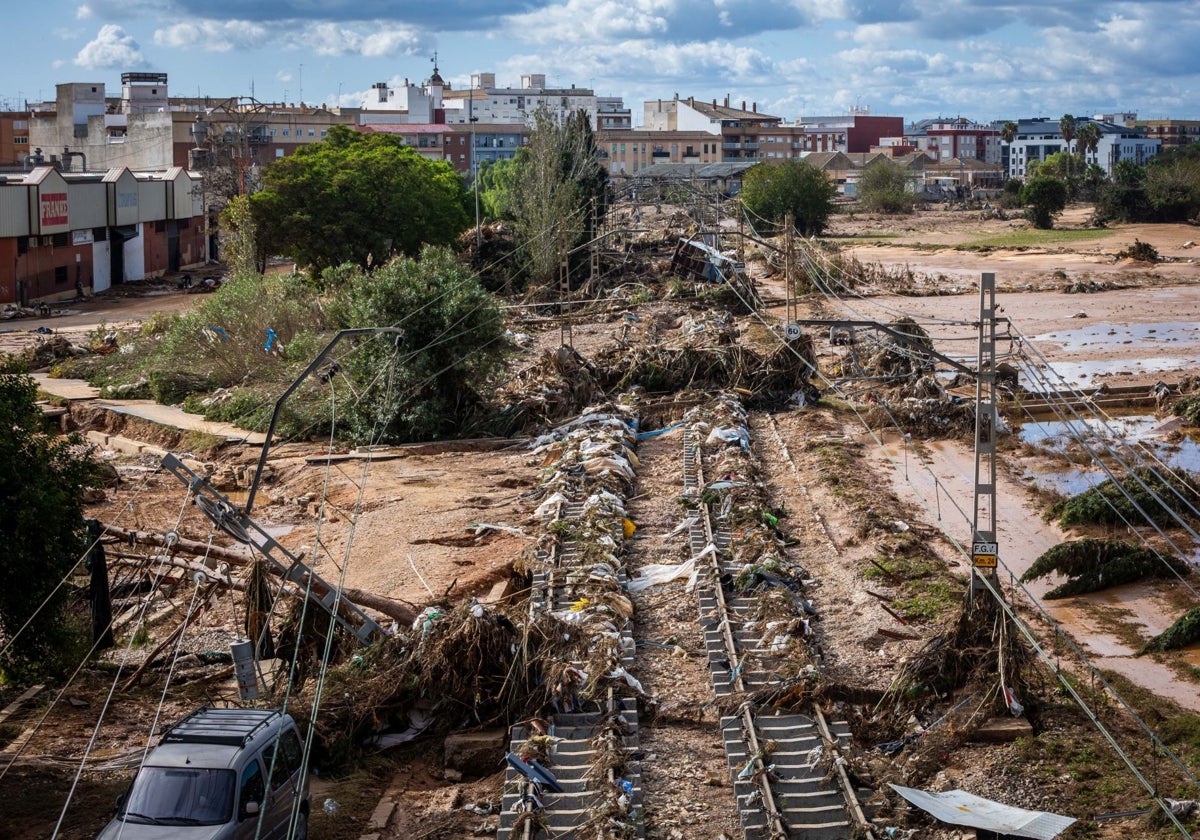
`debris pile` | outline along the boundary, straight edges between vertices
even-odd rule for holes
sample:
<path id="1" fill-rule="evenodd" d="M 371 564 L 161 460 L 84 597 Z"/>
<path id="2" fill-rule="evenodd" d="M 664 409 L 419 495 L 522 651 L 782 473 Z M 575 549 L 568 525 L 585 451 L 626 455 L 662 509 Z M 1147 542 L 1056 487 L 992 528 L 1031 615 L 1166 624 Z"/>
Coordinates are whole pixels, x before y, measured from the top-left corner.
<path id="1" fill-rule="evenodd" d="M 907 660 L 868 720 L 863 722 L 864 734 L 877 739 L 882 732 L 893 738 L 877 745 L 886 756 L 907 751 L 907 757 L 899 768 L 900 779 L 910 783 L 925 779 L 943 765 L 940 758 L 962 743 L 968 735 L 994 715 L 1019 717 L 1025 714 L 1025 704 L 1040 695 L 1032 681 L 1037 678 L 1036 659 L 1003 610 L 996 609 L 985 593 L 972 604 L 965 601 L 954 623 L 932 638 Z"/>
<path id="2" fill-rule="evenodd" d="M 548 619 L 558 622 L 563 642 L 541 665 L 544 688 L 538 713 L 569 714 L 583 712 L 595 713 L 600 720 L 590 742 L 589 787 L 598 794 L 590 803 L 584 834 L 603 838 L 636 837 L 631 784 L 624 778 L 629 755 L 624 743 L 631 730 L 620 697 L 644 694 L 641 684 L 627 669 L 633 658 L 632 603 L 622 588 L 627 576 L 622 555 L 623 543 L 637 528 L 626 515 L 625 500 L 632 492 L 636 467 L 637 420 L 631 402 L 618 402 L 589 408 L 582 416 L 535 441 L 533 452 L 550 472 L 533 495 L 541 501 L 535 513 L 543 526 L 542 535 L 523 560 L 531 581 L 531 622 Z M 518 746 L 514 735 L 514 751 L 520 750 L 519 760 L 552 761 L 553 744 L 540 737 L 528 737 Z"/>

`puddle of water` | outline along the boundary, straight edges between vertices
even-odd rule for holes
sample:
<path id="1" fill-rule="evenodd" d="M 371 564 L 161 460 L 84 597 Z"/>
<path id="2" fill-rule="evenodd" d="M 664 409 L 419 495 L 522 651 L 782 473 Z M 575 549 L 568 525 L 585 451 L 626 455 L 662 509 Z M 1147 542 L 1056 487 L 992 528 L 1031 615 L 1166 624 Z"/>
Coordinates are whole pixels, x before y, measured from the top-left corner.
<path id="1" fill-rule="evenodd" d="M 1117 363 L 1109 358 L 1076 362 L 1057 361 L 1052 365 L 1053 371 L 1046 376 L 1050 387 L 1042 387 L 1041 383 L 1030 382 L 1027 376 L 1021 375 L 1021 385 L 1032 393 L 1038 393 L 1059 388 L 1061 384 L 1078 388 L 1085 388 L 1090 385 L 1095 386 L 1101 378 L 1118 374 L 1142 374 L 1172 372 L 1194 368 L 1199 361 L 1195 358 L 1157 356 L 1135 359 L 1124 359 Z"/>
<path id="2" fill-rule="evenodd" d="M 1033 341 L 1055 344 L 1068 352 L 1099 345 L 1101 349 L 1119 346 L 1147 347 L 1174 342 L 1195 342 L 1200 336 L 1200 326 L 1195 322 L 1163 322 L 1147 324 L 1112 324 L 1100 322 L 1071 330 L 1058 330 L 1032 337 Z"/>
<path id="3" fill-rule="evenodd" d="M 1054 492 L 1064 496 L 1073 496 L 1092 488 L 1107 479 L 1107 475 L 1099 470 L 1084 470 L 1077 467 L 1061 471 L 1039 471 L 1031 469 L 1026 472 L 1024 477 L 1040 490 Z"/>
<path id="4" fill-rule="evenodd" d="M 249 497 L 249 491 L 236 490 L 223 493 L 234 505 L 243 506 Z M 273 503 L 272 499 L 265 493 L 259 491 L 255 497 L 255 507 L 260 508 L 267 507 Z"/>
<path id="5" fill-rule="evenodd" d="M 1152 452 L 1155 457 L 1172 468 L 1200 474 L 1200 442 L 1186 434 L 1178 441 L 1164 441 L 1161 436 L 1177 429 L 1169 420 L 1164 430 L 1164 422 L 1153 415 L 1138 414 L 1112 417 L 1102 421 L 1099 417 L 1065 421 L 1026 422 L 1020 425 L 1019 437 L 1022 442 L 1058 454 L 1066 454 L 1081 440 L 1087 443 L 1106 441 L 1124 452 L 1126 443 L 1139 444 Z M 1061 472 L 1046 472 L 1031 471 L 1026 475 L 1039 486 L 1051 489 L 1070 487 L 1072 493 L 1080 492 L 1105 479 L 1103 472 L 1072 468 Z"/>

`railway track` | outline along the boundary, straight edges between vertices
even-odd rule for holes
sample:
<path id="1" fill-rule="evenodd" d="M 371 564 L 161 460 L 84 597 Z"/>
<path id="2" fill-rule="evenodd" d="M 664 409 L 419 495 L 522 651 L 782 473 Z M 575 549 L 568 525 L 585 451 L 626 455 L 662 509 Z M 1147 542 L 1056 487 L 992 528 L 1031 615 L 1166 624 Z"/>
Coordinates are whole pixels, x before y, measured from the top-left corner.
<path id="1" fill-rule="evenodd" d="M 745 701 L 737 714 L 721 718 L 721 731 L 741 821 L 747 840 L 783 840 L 788 837 L 818 840 L 874 836 L 838 754 L 850 738 L 845 721 L 827 722 L 820 709 L 813 706 L 806 714 L 764 715 Z M 684 495 L 697 503 L 688 532 L 691 554 L 697 564 L 697 597 L 714 693 L 719 698 L 768 690 L 775 684 L 783 685 L 779 673 L 787 655 L 788 640 L 784 642 L 758 614 L 758 598 L 733 594 L 730 584 L 743 570 L 731 554 L 732 533 L 728 524 L 729 492 L 738 482 L 734 473 L 714 481 L 705 476 L 705 444 L 700 441 L 701 430 L 714 428 L 717 447 L 740 446 L 749 451 L 749 427 L 739 405 L 726 404 L 734 416 L 723 418 L 696 416 L 686 429 L 683 442 Z M 808 618 L 796 616 L 807 631 Z M 810 606 L 798 598 L 801 613 Z M 727 483 L 724 494 L 712 490 Z"/>
<path id="2" fill-rule="evenodd" d="M 564 691 L 556 711 L 547 719 L 512 728 L 509 758 L 497 839 L 585 838 L 592 839 L 644 837 L 640 769 L 633 757 L 639 747 L 637 698 L 622 696 L 611 683 L 589 699 L 580 691 Z M 531 616 L 546 612 L 563 616 L 579 611 L 581 604 L 596 602 L 621 590 L 628 577 L 624 566 L 601 563 L 575 538 L 559 537 L 537 559 L 542 570 L 534 573 L 530 601 Z M 560 501 L 546 523 L 547 530 L 569 535 L 586 522 L 606 523 L 620 535 L 625 511 L 621 500 L 588 487 L 586 480 L 573 496 Z M 615 613 L 608 625 L 615 626 L 619 648 L 617 660 L 626 673 L 633 666 L 635 645 L 628 616 Z M 578 687 L 599 675 L 584 675 Z M 541 754 L 544 760 L 521 758 Z M 576 672 L 585 674 L 581 662 Z"/>

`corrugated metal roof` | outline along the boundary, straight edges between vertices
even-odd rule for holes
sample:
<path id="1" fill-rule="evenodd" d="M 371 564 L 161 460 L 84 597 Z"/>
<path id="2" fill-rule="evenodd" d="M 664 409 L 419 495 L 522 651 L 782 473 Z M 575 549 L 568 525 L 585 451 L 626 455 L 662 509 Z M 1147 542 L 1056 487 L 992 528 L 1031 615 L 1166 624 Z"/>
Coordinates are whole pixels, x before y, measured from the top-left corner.
<path id="1" fill-rule="evenodd" d="M 1034 840 L 1052 840 L 1074 823 L 1077 819 L 1044 812 L 1037 812 L 1006 805 L 959 790 L 936 793 L 890 784 L 893 789 L 909 802 L 941 821 L 953 825 L 966 826 Z"/>

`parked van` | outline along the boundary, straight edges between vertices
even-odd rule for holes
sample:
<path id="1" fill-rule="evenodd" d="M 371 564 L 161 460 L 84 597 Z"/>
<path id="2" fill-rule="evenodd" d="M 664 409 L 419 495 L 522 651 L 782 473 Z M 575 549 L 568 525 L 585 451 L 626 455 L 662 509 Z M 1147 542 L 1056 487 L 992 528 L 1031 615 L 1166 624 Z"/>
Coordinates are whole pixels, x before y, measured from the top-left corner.
<path id="1" fill-rule="evenodd" d="M 158 744 L 148 755 L 126 794 L 119 797 L 116 817 L 101 831 L 98 840 L 306 840 L 311 795 L 303 765 L 303 745 L 292 716 L 275 711 L 202 707 L 165 731 Z"/>

